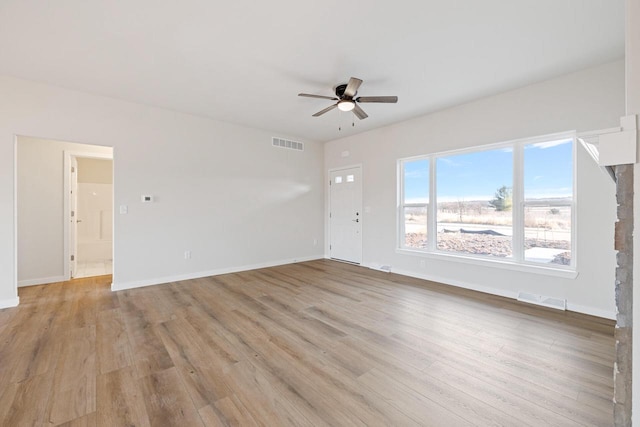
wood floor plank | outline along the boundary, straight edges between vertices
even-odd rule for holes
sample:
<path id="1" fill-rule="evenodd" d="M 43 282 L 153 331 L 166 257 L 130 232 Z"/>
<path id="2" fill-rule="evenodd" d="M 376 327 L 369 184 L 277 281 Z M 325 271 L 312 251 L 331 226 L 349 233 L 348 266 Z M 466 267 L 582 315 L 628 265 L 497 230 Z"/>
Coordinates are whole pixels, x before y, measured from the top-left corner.
<path id="1" fill-rule="evenodd" d="M 156 332 L 157 324 L 153 322 L 152 318 L 157 319 L 153 314 L 151 319 L 148 313 L 153 310 L 148 310 L 143 305 L 143 301 L 135 301 L 136 296 L 125 292 L 120 299 L 123 306 L 122 312 L 125 320 L 125 324 L 134 362 L 136 368 L 137 376 L 141 377 L 173 367 L 173 363 L 164 345 Z M 139 291 L 135 294 L 139 296 Z"/>
<path id="2" fill-rule="evenodd" d="M 599 412 L 600 417 L 604 418 L 604 420 L 608 420 L 613 404 L 613 398 L 593 393 L 588 390 L 584 390 L 579 393 L 577 401 L 586 404 L 586 407 L 591 408 Z"/>
<path id="3" fill-rule="evenodd" d="M 231 360 L 240 361 L 253 356 L 254 352 L 252 348 L 231 330 L 224 325 L 220 320 L 212 315 L 210 311 L 206 310 L 202 310 L 197 307 L 192 307 L 185 315 L 185 319 L 193 329 L 197 332 L 201 339 L 214 348 L 220 348 L 226 359 Z"/>
<path id="4" fill-rule="evenodd" d="M 60 317 L 66 328 L 82 328 L 96 325 L 97 307 L 95 300 L 96 289 L 99 285 L 91 278 L 87 278 L 71 282 L 68 286 L 64 287 L 64 300 L 65 309 L 62 316 Z"/>
<path id="5" fill-rule="evenodd" d="M 253 359 L 253 363 L 259 363 L 263 370 L 271 373 L 282 380 L 290 390 L 295 390 L 295 394 L 301 398 L 303 403 L 334 425 L 343 423 L 357 425 L 410 425 L 410 419 L 396 410 L 383 400 L 374 395 L 362 394 L 354 378 L 350 379 L 348 371 L 339 367 L 334 367 L 321 363 L 321 357 L 311 353 L 301 359 L 298 343 L 286 338 L 286 331 L 272 326 L 264 316 L 259 319 L 254 319 L 247 315 L 234 310 L 236 322 L 245 331 L 248 325 L 254 325 L 252 335 L 247 335 L 247 340 L 251 341 L 259 356 Z"/>
<path id="6" fill-rule="evenodd" d="M 430 425 L 441 425 L 470 426 L 474 425 L 473 420 L 467 420 L 451 410 L 440 404 L 427 398 L 423 395 L 412 390 L 381 372 L 374 369 L 362 375 L 358 380 L 360 383 L 367 386 L 373 391 L 382 395 L 385 400 L 395 406 L 402 412 L 409 415 L 413 420 L 421 424 Z M 499 420 L 498 414 L 494 412 L 493 416 L 495 420 Z M 505 418 L 503 413 L 500 418 Z"/>
<path id="7" fill-rule="evenodd" d="M 199 338 L 198 334 L 185 320 L 177 319 L 162 323 L 157 330 L 169 353 L 197 410 L 234 393 L 224 380 L 224 374 L 236 361 L 219 347 L 212 347 Z"/>
<path id="8" fill-rule="evenodd" d="M 450 384 L 422 374 L 413 374 L 402 372 L 385 372 L 378 369 L 373 369 L 358 379 L 364 383 L 367 377 L 373 380 L 372 384 L 377 386 L 374 392 L 383 393 L 393 399 L 397 395 L 408 393 L 412 399 L 428 400 L 431 404 L 436 403 L 470 423 L 477 425 L 490 426 L 494 425 L 509 426 L 522 424 L 519 420 L 508 413 L 503 412 L 466 393 L 462 393 Z M 411 399 L 404 399 L 401 403 L 402 405 L 411 404 Z M 401 390 L 398 392 L 391 392 L 394 390 Z"/>
<path id="9" fill-rule="evenodd" d="M 220 412 L 224 417 L 227 424 L 232 425 L 252 427 L 253 426 L 258 426 L 258 424 L 249 412 L 244 404 L 239 400 L 235 394 L 228 397 L 226 397 L 216 402 L 215 405 Z"/>
<path id="10" fill-rule="evenodd" d="M 0 325 L 6 325 L 11 319 L 14 316 L 19 312 L 18 308 L 10 308 L 6 309 L 0 310 Z"/>
<path id="11" fill-rule="evenodd" d="M 516 357 L 508 356 L 495 351 L 486 351 L 483 346 L 476 346 L 466 340 L 461 340 L 454 336 L 440 336 L 436 333 L 425 335 L 417 334 L 413 331 L 400 331 L 391 337 L 409 346 L 413 346 L 418 350 L 428 348 L 428 352 L 438 360 L 455 360 L 461 363 L 470 363 L 473 367 L 492 372 L 496 371 L 508 374 L 525 382 L 531 382 L 543 389 L 556 391 L 569 398 L 575 400 L 579 392 L 585 387 L 594 387 L 593 382 L 581 382 L 580 377 L 583 372 L 576 370 L 573 375 L 551 375 L 543 368 L 534 363 L 527 363 Z M 606 386 L 600 385 L 596 387 L 600 393 L 612 394 L 612 383 Z"/>
<path id="12" fill-rule="evenodd" d="M 223 415 L 219 412 L 217 407 L 211 405 L 207 405 L 207 406 L 200 408 L 198 412 L 203 423 L 207 427 L 227 427 L 231 425 L 242 425 L 240 424 L 233 424 L 225 420 Z M 246 424 L 249 425 L 255 425 L 253 424 Z"/>
<path id="13" fill-rule="evenodd" d="M 5 415 L 4 419 L 0 420 L 0 425 L 13 426 L 18 426 L 39 425 L 48 422 L 48 413 L 47 409 L 49 400 L 50 400 L 53 381 L 53 374 L 50 372 L 45 374 L 30 377 L 16 385 L 13 401 L 9 410 Z"/>
<path id="14" fill-rule="evenodd" d="M 328 260 L 319 260 L 111 293 L 109 275 L 19 289 L 21 306 L 0 312 L 0 426 L 38 425 L 93 426 L 230 426 L 465 425 L 544 426 L 611 426 L 614 348 L 614 324 L 609 320 L 527 305 L 505 298 Z"/>
<path id="15" fill-rule="evenodd" d="M 204 426 L 198 413 L 183 384 L 179 374 L 176 368 L 172 367 L 163 371 L 153 373 L 138 380 L 142 393 L 149 418 L 149 422 L 151 426 L 174 426 L 178 427 L 183 426 Z"/>
<path id="16" fill-rule="evenodd" d="M 60 350 L 61 340 L 56 338 L 58 333 L 62 333 L 64 326 L 63 322 L 65 303 L 61 295 L 64 291 L 63 286 L 52 285 L 50 298 L 41 298 L 25 305 L 24 315 L 17 314 L 3 333 L 3 346 L 0 346 L 0 358 L 3 362 L 3 366 L 9 368 L 12 382 L 20 382 L 31 377 L 44 374 L 55 367 Z M 36 293 L 45 292 L 41 289 L 34 289 Z"/>
<path id="17" fill-rule="evenodd" d="M 115 426 L 133 426 L 144 427 L 151 426 L 145 405 L 141 388 L 139 387 L 133 367 L 128 367 L 119 370 L 111 371 L 107 373 L 99 375 L 97 379 L 97 409 L 96 413 L 97 425 L 102 427 Z"/>
<path id="18" fill-rule="evenodd" d="M 97 415 L 95 411 L 91 413 L 86 415 L 58 425 L 58 427 L 97 427 Z"/>
<path id="19" fill-rule="evenodd" d="M 53 388 L 58 391 L 51 396 L 48 410 L 49 414 L 49 420 L 55 425 L 70 421 L 96 411 L 96 392 L 95 331 L 95 326 L 84 326 L 86 327 L 68 329 L 62 338 L 63 342 L 54 375 Z"/>
<path id="20" fill-rule="evenodd" d="M 332 425 L 327 420 L 319 415 L 316 410 L 296 388 L 295 384 L 290 384 L 287 379 L 282 377 L 271 367 L 269 363 L 256 356 L 255 360 L 246 360 L 235 365 L 229 373 L 228 378 L 229 383 L 234 385 L 235 390 L 244 390 L 236 396 L 242 406 L 246 408 L 251 418 L 263 426 L 278 425 L 301 426 L 327 426 Z M 229 415 L 224 415 L 225 419 Z"/>
<path id="21" fill-rule="evenodd" d="M 96 330 L 96 341 L 97 365 L 98 373 L 102 374 L 129 366 L 133 365 L 133 358 L 132 351 L 122 315 L 120 309 L 101 310 L 98 314 Z"/>
<path id="22" fill-rule="evenodd" d="M 6 420 L 8 417 L 13 405 L 18 388 L 19 384 L 18 383 L 4 382 L 0 390 L 0 421 Z"/>
<path id="23" fill-rule="evenodd" d="M 479 379 L 495 390 L 502 390 L 506 393 L 512 393 L 529 401 L 536 402 L 538 406 L 568 418 L 579 421 L 583 426 L 596 425 L 606 425 L 610 422 L 611 406 L 611 398 L 607 408 L 598 407 L 594 408 L 588 405 L 576 405 L 576 401 L 566 398 L 555 390 L 537 387 L 533 387 L 527 382 L 495 370 L 489 375 L 487 371 L 475 369 L 472 364 L 463 363 L 457 362 L 445 362 L 449 369 L 454 369 L 467 376 Z M 436 364 L 426 371 L 427 375 L 432 376 L 441 366 Z M 448 375 L 444 372 L 443 376 Z"/>
<path id="24" fill-rule="evenodd" d="M 464 374 L 438 361 L 425 372 L 442 381 L 448 381 L 451 385 L 468 394 L 503 412 L 518 418 L 520 424 L 534 427 L 543 426 L 571 426 L 576 427 L 585 425 L 578 421 L 560 415 L 541 406 L 536 402 L 530 401 L 510 391 L 493 388 L 483 381 L 474 376 Z"/>
<path id="25" fill-rule="evenodd" d="M 360 324 L 345 314 L 339 313 L 332 309 L 327 307 L 313 307 L 304 311 L 326 322 L 338 329 L 345 330 L 352 336 L 357 336 L 362 338 L 361 345 L 369 347 L 374 351 L 379 351 L 385 353 L 390 357 L 399 359 L 406 363 L 411 365 L 420 371 L 435 361 L 428 355 L 415 350 L 399 342 L 395 342 L 383 334 L 373 328 Z"/>

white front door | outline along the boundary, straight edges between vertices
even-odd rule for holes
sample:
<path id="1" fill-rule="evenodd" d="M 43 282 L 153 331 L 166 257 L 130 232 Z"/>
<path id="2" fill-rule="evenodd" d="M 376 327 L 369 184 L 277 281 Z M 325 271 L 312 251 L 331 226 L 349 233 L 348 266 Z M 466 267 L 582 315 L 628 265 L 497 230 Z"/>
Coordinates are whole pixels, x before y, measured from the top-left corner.
<path id="1" fill-rule="evenodd" d="M 330 232 L 330 258 L 359 264 L 362 260 L 362 195 L 361 172 L 360 166 L 352 168 L 330 171 L 330 218 L 329 222 Z"/>

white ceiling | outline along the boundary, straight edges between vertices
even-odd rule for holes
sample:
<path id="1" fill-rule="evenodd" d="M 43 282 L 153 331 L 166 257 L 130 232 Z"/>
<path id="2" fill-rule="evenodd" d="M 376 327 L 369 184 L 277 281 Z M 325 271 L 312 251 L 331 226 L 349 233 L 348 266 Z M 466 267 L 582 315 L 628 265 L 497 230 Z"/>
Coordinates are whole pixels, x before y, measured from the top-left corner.
<path id="1" fill-rule="evenodd" d="M 0 73 L 269 130 L 278 135 L 324 141 L 394 123 L 457 104 L 616 59 L 624 56 L 624 0 L 449 0 L 395 1 L 305 0 L 237 1 L 203 0 L 88 0 L 0 0 Z M 399 104 L 362 104 L 370 117 L 351 126 L 351 114 L 335 110 L 317 119 L 310 115 L 330 105 L 330 101 L 296 97 L 299 92 L 332 95 L 332 86 L 346 82 L 351 75 L 365 80 L 359 91 L 360 96 L 399 95 Z"/>

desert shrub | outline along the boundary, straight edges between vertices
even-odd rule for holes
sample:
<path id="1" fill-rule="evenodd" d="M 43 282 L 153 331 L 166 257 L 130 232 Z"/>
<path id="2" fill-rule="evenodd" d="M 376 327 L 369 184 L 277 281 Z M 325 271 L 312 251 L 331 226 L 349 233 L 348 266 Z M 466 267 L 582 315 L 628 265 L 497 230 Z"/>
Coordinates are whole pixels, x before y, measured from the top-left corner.
<path id="1" fill-rule="evenodd" d="M 512 187 L 502 186 L 496 190 L 495 195 L 493 200 L 489 201 L 489 205 L 493 207 L 498 211 L 510 211 L 512 207 Z"/>

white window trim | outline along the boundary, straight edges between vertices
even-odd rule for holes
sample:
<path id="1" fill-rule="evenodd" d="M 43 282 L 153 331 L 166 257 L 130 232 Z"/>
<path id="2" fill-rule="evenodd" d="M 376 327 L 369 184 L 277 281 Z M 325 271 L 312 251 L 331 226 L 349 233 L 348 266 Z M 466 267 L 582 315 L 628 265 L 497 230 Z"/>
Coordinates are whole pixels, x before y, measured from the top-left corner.
<path id="1" fill-rule="evenodd" d="M 398 197 L 397 202 L 397 236 L 396 253 L 487 266 L 574 279 L 578 276 L 577 229 L 577 140 L 575 131 L 569 131 L 478 146 L 398 159 L 397 164 Z M 508 147 L 513 149 L 513 224 L 512 243 L 513 253 L 512 258 L 504 258 L 452 252 L 437 249 L 436 240 L 433 236 L 437 236 L 437 195 L 436 162 L 438 158 L 455 155 L 498 149 Z M 524 260 L 524 146 L 532 144 L 560 139 L 572 139 L 573 189 L 571 207 L 571 262 L 569 266 L 542 264 Z M 429 199 L 427 215 L 427 247 L 423 249 L 405 247 L 405 231 L 404 208 L 412 206 L 424 206 L 424 204 L 404 204 L 404 163 L 418 160 L 429 160 Z"/>
<path id="2" fill-rule="evenodd" d="M 495 268 L 505 269 L 509 270 L 571 279 L 575 279 L 579 274 L 577 271 L 566 268 L 559 267 L 549 267 L 543 264 L 527 263 L 512 261 L 508 258 L 501 258 L 495 257 L 491 258 L 487 256 L 458 253 L 441 251 L 429 252 L 416 249 L 401 248 L 397 248 L 395 253 L 438 260 Z"/>

